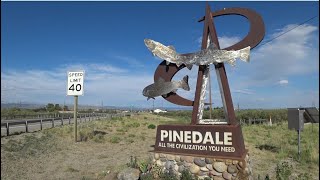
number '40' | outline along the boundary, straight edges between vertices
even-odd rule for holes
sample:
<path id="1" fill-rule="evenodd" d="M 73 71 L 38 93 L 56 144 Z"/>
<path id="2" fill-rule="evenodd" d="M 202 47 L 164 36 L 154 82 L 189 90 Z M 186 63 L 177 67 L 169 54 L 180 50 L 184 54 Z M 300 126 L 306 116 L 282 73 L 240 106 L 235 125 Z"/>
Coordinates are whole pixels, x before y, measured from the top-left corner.
<path id="1" fill-rule="evenodd" d="M 81 84 L 76 84 L 76 87 L 75 84 L 72 84 L 69 88 L 69 90 L 75 91 L 73 90 L 80 91 L 81 89 Z"/>

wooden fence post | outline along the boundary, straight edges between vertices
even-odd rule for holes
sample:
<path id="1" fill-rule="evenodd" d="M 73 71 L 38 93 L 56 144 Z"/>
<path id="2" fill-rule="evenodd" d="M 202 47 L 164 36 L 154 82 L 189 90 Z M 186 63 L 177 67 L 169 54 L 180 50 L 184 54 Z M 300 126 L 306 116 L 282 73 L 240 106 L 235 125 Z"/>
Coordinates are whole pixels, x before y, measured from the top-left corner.
<path id="1" fill-rule="evenodd" d="M 27 134 L 28 132 L 28 121 L 25 121 L 26 131 Z"/>
<path id="2" fill-rule="evenodd" d="M 52 118 L 52 129 L 54 126 L 54 118 Z"/>
<path id="3" fill-rule="evenodd" d="M 69 119 L 69 125 L 71 120 L 70 116 L 69 115 L 68 121 Z"/>
<path id="4" fill-rule="evenodd" d="M 40 130 L 44 129 L 43 128 L 42 123 L 42 118 L 40 121 Z"/>
<path id="5" fill-rule="evenodd" d="M 61 124 L 63 127 L 63 117 L 61 117 Z"/>
<path id="6" fill-rule="evenodd" d="M 7 121 L 6 126 L 7 130 L 6 128 L 7 131 L 7 136 L 9 136 L 9 123 Z"/>

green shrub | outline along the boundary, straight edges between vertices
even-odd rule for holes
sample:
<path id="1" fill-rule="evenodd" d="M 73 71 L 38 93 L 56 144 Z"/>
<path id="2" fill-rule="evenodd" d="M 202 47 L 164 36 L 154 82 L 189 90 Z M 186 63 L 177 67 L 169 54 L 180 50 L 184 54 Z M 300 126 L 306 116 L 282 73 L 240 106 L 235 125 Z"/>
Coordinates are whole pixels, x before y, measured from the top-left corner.
<path id="1" fill-rule="evenodd" d="M 193 180 L 193 177 L 189 170 L 185 169 L 181 172 L 181 175 L 180 179 L 183 180 Z"/>
<path id="2" fill-rule="evenodd" d="M 137 158 L 136 157 L 130 156 L 130 162 L 128 163 L 127 164 L 128 167 L 133 168 L 138 168 L 139 167 L 137 162 Z"/>
<path id="3" fill-rule="evenodd" d="M 308 180 L 312 179 L 311 175 L 307 173 L 302 173 L 304 174 L 299 174 L 297 178 L 297 180 Z"/>
<path id="4" fill-rule="evenodd" d="M 133 134 L 129 134 L 128 137 L 135 137 L 135 135 Z"/>
<path id="5" fill-rule="evenodd" d="M 140 123 L 136 122 L 132 122 L 134 123 L 128 124 L 127 123 L 126 127 L 134 127 L 135 128 L 140 127 Z"/>
<path id="6" fill-rule="evenodd" d="M 291 172 L 293 168 L 292 165 L 289 165 L 288 162 L 282 162 L 281 164 L 279 163 L 277 164 L 276 171 L 276 179 L 279 180 L 288 180 L 290 175 L 291 175 Z"/>
<path id="7" fill-rule="evenodd" d="M 152 174 L 150 173 L 142 173 L 140 176 L 140 180 L 154 180 L 154 178 Z"/>
<path id="8" fill-rule="evenodd" d="M 155 129 L 157 127 L 153 124 L 149 124 L 151 125 L 148 125 L 148 129 Z"/>
<path id="9" fill-rule="evenodd" d="M 121 138 L 117 136 L 112 136 L 110 140 L 111 143 L 119 143 L 121 140 Z"/>

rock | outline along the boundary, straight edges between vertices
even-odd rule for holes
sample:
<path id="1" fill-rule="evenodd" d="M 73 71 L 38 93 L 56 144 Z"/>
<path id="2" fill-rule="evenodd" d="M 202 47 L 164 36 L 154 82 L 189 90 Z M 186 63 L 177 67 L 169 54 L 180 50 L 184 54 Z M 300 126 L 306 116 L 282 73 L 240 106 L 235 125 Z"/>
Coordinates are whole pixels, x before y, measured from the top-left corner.
<path id="1" fill-rule="evenodd" d="M 213 165 L 214 169 L 217 171 L 222 173 L 223 172 L 227 170 L 227 167 L 224 162 L 214 162 Z"/>
<path id="2" fill-rule="evenodd" d="M 232 176 L 236 177 L 238 174 L 239 173 L 233 173 Z"/>
<path id="3" fill-rule="evenodd" d="M 154 159 L 158 160 L 160 157 L 158 153 L 155 153 L 154 155 Z"/>
<path id="4" fill-rule="evenodd" d="M 159 156 L 163 158 L 167 157 L 166 156 L 166 155 L 161 153 Z"/>
<path id="5" fill-rule="evenodd" d="M 162 162 L 159 160 L 157 160 L 156 163 L 158 166 L 162 166 Z"/>
<path id="6" fill-rule="evenodd" d="M 160 157 L 160 161 L 165 162 L 168 160 L 164 157 Z"/>
<path id="7" fill-rule="evenodd" d="M 199 166 L 201 167 L 205 167 L 206 166 L 206 162 L 205 161 L 200 159 L 201 158 L 194 158 L 194 163 Z"/>
<path id="8" fill-rule="evenodd" d="M 178 167 L 178 172 L 181 173 L 184 169 L 185 171 L 185 167 L 182 165 Z"/>
<path id="9" fill-rule="evenodd" d="M 228 172 L 232 174 L 235 173 L 239 172 L 238 171 L 237 167 L 234 165 L 229 165 L 227 169 Z"/>
<path id="10" fill-rule="evenodd" d="M 208 172 L 206 172 L 200 171 L 198 174 L 198 176 L 207 176 L 208 174 Z"/>
<path id="11" fill-rule="evenodd" d="M 205 161 L 205 158 L 201 157 L 200 159 L 204 161 Z"/>
<path id="12" fill-rule="evenodd" d="M 184 163 L 184 166 L 189 167 L 194 163 L 186 163 L 188 162 Z"/>
<path id="13" fill-rule="evenodd" d="M 213 176 L 213 180 L 226 180 L 224 178 L 217 176 Z"/>
<path id="14" fill-rule="evenodd" d="M 230 180 L 231 180 L 232 175 L 231 174 L 227 172 L 223 172 L 222 174 L 225 179 Z"/>
<path id="15" fill-rule="evenodd" d="M 189 169 L 192 174 L 196 174 L 200 171 L 200 167 L 194 164 L 192 164 Z"/>
<path id="16" fill-rule="evenodd" d="M 243 168 L 244 163 L 241 161 L 237 164 L 242 168 Z"/>
<path id="17" fill-rule="evenodd" d="M 178 172 L 179 166 L 178 165 L 174 165 L 174 168 L 175 172 Z"/>
<path id="18" fill-rule="evenodd" d="M 123 169 L 123 170 L 119 172 L 117 176 L 118 180 L 137 180 L 139 179 L 140 171 L 138 169 L 130 168 L 127 168 Z"/>
<path id="19" fill-rule="evenodd" d="M 225 163 L 227 165 L 231 165 L 232 164 L 232 160 L 228 159 L 227 159 Z"/>
<path id="20" fill-rule="evenodd" d="M 175 156 L 173 155 L 168 154 L 167 157 L 167 159 L 172 161 L 175 160 Z"/>
<path id="21" fill-rule="evenodd" d="M 220 173 L 214 170 L 213 170 L 209 172 L 210 175 L 215 176 L 222 176 L 222 173 Z"/>
<path id="22" fill-rule="evenodd" d="M 180 166 L 184 164 L 183 162 L 177 162 L 177 165 Z"/>
<path id="23" fill-rule="evenodd" d="M 203 176 L 198 175 L 197 177 L 199 180 L 203 180 L 207 177 L 209 177 L 205 175 Z"/>
<path id="24" fill-rule="evenodd" d="M 181 156 L 181 161 L 187 161 L 185 162 L 193 163 L 193 160 L 194 158 L 190 156 Z"/>
<path id="25" fill-rule="evenodd" d="M 205 158 L 205 162 L 208 164 L 212 164 L 213 162 L 214 161 L 210 158 Z"/>
<path id="26" fill-rule="evenodd" d="M 233 164 L 236 165 L 238 162 L 238 160 L 233 160 Z"/>
<path id="27" fill-rule="evenodd" d="M 205 167 L 200 167 L 200 170 L 204 172 L 208 172 L 209 170 Z"/>
<path id="28" fill-rule="evenodd" d="M 208 164 L 206 165 L 207 169 L 209 169 L 211 172 L 213 169 L 212 164 Z"/>
<path id="29" fill-rule="evenodd" d="M 176 155 L 175 157 L 175 161 L 180 162 L 181 161 L 180 156 Z"/>
<path id="30" fill-rule="evenodd" d="M 166 161 L 165 166 L 165 167 L 167 170 L 172 169 L 173 171 L 174 167 L 174 162 L 172 161 Z"/>

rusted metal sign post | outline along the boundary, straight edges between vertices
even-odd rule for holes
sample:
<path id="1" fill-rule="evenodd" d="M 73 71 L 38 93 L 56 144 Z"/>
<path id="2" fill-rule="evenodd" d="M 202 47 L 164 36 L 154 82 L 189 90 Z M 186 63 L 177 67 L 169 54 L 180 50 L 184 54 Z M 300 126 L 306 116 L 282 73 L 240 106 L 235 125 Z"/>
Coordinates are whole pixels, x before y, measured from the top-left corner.
<path id="1" fill-rule="evenodd" d="M 261 16 L 254 11 L 244 8 L 227 8 L 212 13 L 208 4 L 205 11 L 205 16 L 200 19 L 199 22 L 204 21 L 204 25 L 201 51 L 197 53 L 177 54 L 174 48 L 169 46 L 165 46 L 152 40 L 146 39 L 145 43 L 151 52 L 164 60 L 157 68 L 154 75 L 154 83 L 144 89 L 143 93 L 148 99 L 160 94 L 166 100 L 177 105 L 188 106 L 193 106 L 191 121 L 190 125 L 159 125 L 157 129 L 157 135 L 155 147 L 155 152 L 171 153 L 186 155 L 201 156 L 221 158 L 231 157 L 237 159 L 242 159 L 246 153 L 243 137 L 240 125 L 236 120 L 232 99 L 225 69 L 223 62 L 227 62 L 233 65 L 234 61 L 228 62 L 225 58 L 233 59 L 237 58 L 244 59 L 248 61 L 249 55 L 245 50 L 252 49 L 258 45 L 263 39 L 265 32 L 264 24 Z M 220 124 L 206 125 L 198 123 L 202 118 L 203 113 L 206 88 L 209 74 L 209 64 L 214 64 L 217 76 L 227 124 Z M 213 18 L 226 15 L 238 15 L 243 16 L 249 20 L 250 24 L 250 30 L 247 36 L 239 42 L 229 47 L 220 50 L 218 38 L 214 24 Z M 186 67 L 191 70 L 192 62 L 199 67 L 195 95 L 195 97 L 193 101 L 180 96 L 176 93 L 176 89 L 181 88 L 185 90 L 190 90 L 185 86 L 189 83 L 185 78 L 179 82 L 172 81 L 173 76 L 179 71 Z M 231 53 L 240 55 L 235 57 Z M 185 59 L 185 63 L 180 61 Z"/>

